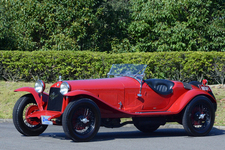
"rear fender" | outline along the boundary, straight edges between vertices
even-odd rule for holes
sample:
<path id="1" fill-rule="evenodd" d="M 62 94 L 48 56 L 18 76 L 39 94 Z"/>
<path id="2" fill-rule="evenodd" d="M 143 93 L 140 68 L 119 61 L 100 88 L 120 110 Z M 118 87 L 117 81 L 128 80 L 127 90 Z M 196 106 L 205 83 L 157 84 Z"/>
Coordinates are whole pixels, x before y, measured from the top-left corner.
<path id="1" fill-rule="evenodd" d="M 192 89 L 194 90 L 190 90 L 185 93 L 178 98 L 174 103 L 168 110 L 168 111 L 173 112 L 175 113 L 173 114 L 177 114 L 182 111 L 193 98 L 197 96 L 205 96 L 211 100 L 213 102 L 211 103 L 216 103 L 216 101 L 212 95 L 211 95 L 207 92 L 197 89 Z"/>
<path id="2" fill-rule="evenodd" d="M 88 98 L 92 100 L 97 104 L 99 108 L 101 113 L 101 117 L 104 118 L 108 118 L 112 117 L 115 118 L 119 117 L 117 118 L 124 117 L 130 117 L 131 115 L 131 113 L 126 112 L 109 104 L 90 92 L 83 90 L 76 90 L 69 92 L 63 96 L 74 97 L 84 97 Z"/>
<path id="3" fill-rule="evenodd" d="M 48 101 L 49 94 L 48 96 L 48 94 L 44 92 L 41 94 L 37 93 L 34 88 L 30 87 L 24 87 L 14 90 L 14 92 L 28 92 L 32 94 L 37 104 L 40 111 L 44 110 L 43 109 L 43 104 Z"/>

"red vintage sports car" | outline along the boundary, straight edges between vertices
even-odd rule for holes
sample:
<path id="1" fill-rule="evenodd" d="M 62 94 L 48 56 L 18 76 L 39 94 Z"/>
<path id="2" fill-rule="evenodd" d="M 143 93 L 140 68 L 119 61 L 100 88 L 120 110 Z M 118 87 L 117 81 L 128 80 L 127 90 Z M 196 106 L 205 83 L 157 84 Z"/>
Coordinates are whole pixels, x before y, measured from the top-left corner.
<path id="1" fill-rule="evenodd" d="M 198 136 L 207 135 L 213 127 L 217 105 L 215 98 L 209 86 L 207 86 L 207 80 L 203 80 L 202 83 L 195 81 L 189 83 L 159 79 L 148 79 L 144 80 L 144 72 L 147 65 L 119 64 L 114 64 L 108 74 L 108 78 L 98 79 L 63 81 L 59 77 L 59 81 L 52 85 L 49 94 L 44 92 L 45 88 L 45 83 L 39 79 L 35 84 L 35 87 L 23 87 L 15 90 L 15 92 L 24 91 L 31 93 L 21 97 L 16 103 L 13 110 L 13 121 L 16 128 L 22 135 L 30 136 L 39 135 L 44 132 L 48 125 L 62 125 L 65 133 L 69 137 L 74 141 L 90 141 L 97 133 L 100 126 L 112 128 L 120 127 L 129 123 L 133 123 L 136 128 L 143 132 L 148 133 L 152 132 L 158 129 L 160 125 L 164 125 L 168 122 L 177 122 L 183 125 L 189 135 Z M 133 120 L 121 123 L 121 118 L 131 118 Z"/>

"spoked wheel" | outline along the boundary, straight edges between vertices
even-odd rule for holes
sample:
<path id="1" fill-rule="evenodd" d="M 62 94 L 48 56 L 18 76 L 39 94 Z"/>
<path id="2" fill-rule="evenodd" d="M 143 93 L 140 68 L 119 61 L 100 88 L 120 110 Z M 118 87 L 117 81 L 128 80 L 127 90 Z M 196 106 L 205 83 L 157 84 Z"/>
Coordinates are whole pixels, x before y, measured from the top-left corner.
<path id="1" fill-rule="evenodd" d="M 69 137 L 74 141 L 84 142 L 86 141 L 90 141 L 97 133 L 99 129 L 101 120 L 100 111 L 97 105 L 92 101 L 88 99 L 84 98 L 77 101 L 70 102 L 67 106 L 64 112 L 62 121 L 63 127 L 65 134 Z"/>
<path id="2" fill-rule="evenodd" d="M 182 122 L 185 130 L 186 130 L 189 135 L 197 136 L 201 136 L 206 135 L 210 132 L 213 126 L 215 118 L 215 110 L 214 110 L 212 102 L 207 98 L 203 96 L 199 96 L 199 97 L 194 98 L 188 105 L 186 108 L 184 113 Z"/>
<path id="3" fill-rule="evenodd" d="M 31 114 L 36 111 L 39 111 L 38 107 L 33 97 L 33 96 L 28 94 L 21 97 L 16 103 L 13 110 L 13 121 L 14 125 L 19 132 L 24 135 L 29 136 L 35 136 L 39 135 L 45 131 L 47 127 L 46 125 L 41 125 L 41 123 L 40 119 L 31 119 L 27 117 L 30 113 Z"/>
<path id="4" fill-rule="evenodd" d="M 143 121 L 144 123 L 146 119 L 149 119 L 147 118 L 133 118 L 133 122 L 135 127 L 139 130 L 144 133 L 151 133 L 158 129 L 160 125 L 161 124 L 143 124 Z"/>

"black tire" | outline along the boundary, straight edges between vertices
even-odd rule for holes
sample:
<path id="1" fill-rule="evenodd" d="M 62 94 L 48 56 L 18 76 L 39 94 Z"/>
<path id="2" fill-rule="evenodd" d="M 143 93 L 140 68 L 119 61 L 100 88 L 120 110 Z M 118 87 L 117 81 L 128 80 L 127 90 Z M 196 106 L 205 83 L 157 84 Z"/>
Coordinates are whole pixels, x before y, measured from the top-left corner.
<path id="1" fill-rule="evenodd" d="M 213 126 L 215 118 L 215 111 L 212 103 L 207 97 L 203 96 L 197 96 L 199 97 L 195 97 L 187 106 L 184 112 L 182 122 L 184 128 L 189 135 L 194 136 L 203 136 L 208 134 L 211 130 Z"/>
<path id="2" fill-rule="evenodd" d="M 148 118 L 133 118 L 133 123 L 136 128 L 140 131 L 144 133 L 151 133 L 155 131 L 159 128 L 160 125 L 158 124 L 146 124 L 142 123 Z"/>
<path id="3" fill-rule="evenodd" d="M 90 141 L 97 133 L 99 129 L 101 122 L 101 118 L 100 111 L 98 107 L 92 100 L 85 98 L 79 100 L 71 102 L 68 104 L 63 114 L 62 121 L 63 128 L 66 135 L 72 139 L 73 141 L 82 142 Z"/>
<path id="4" fill-rule="evenodd" d="M 28 94 L 29 95 L 25 95 L 20 98 L 19 98 L 14 107 L 13 112 L 13 122 L 16 129 L 22 134 L 26 136 L 36 136 L 41 134 L 46 130 L 47 126 L 48 125 L 41 125 L 41 121 L 40 120 L 36 120 L 35 123 L 35 125 L 30 124 L 28 120 L 26 118 L 25 114 L 29 106 L 33 106 L 38 108 L 36 102 L 33 97 L 32 95 Z"/>

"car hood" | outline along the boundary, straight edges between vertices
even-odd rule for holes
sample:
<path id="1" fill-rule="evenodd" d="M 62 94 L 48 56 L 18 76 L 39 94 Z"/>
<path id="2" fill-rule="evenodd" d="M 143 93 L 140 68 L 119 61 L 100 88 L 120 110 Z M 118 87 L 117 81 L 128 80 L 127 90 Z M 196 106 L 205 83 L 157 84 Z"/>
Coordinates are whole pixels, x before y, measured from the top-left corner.
<path id="1" fill-rule="evenodd" d="M 137 86 L 139 86 L 138 81 L 130 77 L 115 77 L 117 78 L 112 78 L 94 79 L 80 80 L 76 80 L 64 81 L 66 82 L 70 85 L 71 89 L 71 91 L 76 90 L 96 90 L 103 89 L 107 90 L 114 89 L 123 89 L 127 86 L 133 87 L 132 86 L 132 85 L 136 87 Z"/>

